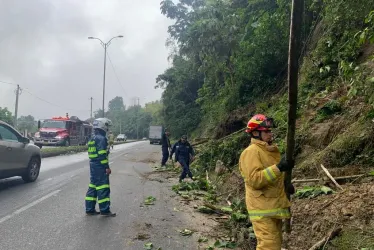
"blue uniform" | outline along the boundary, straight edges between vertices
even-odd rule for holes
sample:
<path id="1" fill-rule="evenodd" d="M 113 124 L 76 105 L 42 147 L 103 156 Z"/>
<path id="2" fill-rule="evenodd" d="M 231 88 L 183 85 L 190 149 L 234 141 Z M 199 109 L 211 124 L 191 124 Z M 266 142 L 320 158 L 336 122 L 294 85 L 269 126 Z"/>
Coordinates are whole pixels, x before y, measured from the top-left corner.
<path id="1" fill-rule="evenodd" d="M 164 133 L 163 132 L 162 139 L 162 159 L 161 166 L 165 166 L 166 163 L 169 157 L 170 140 L 169 140 L 168 136 Z"/>
<path id="2" fill-rule="evenodd" d="M 179 140 L 173 147 L 171 154 L 172 156 L 175 152 L 175 160 L 179 162 L 182 166 L 183 170 L 179 180 L 183 180 L 187 175 L 191 178 L 193 177 L 189 167 L 191 157 L 194 156 L 194 151 L 191 145 L 187 142 L 183 143 Z"/>
<path id="3" fill-rule="evenodd" d="M 89 188 L 87 192 L 85 200 L 86 206 L 86 212 L 89 213 L 95 212 L 96 201 L 99 203 L 100 212 L 105 213 L 110 212 L 110 195 L 109 174 L 108 176 L 105 170 L 109 168 L 108 155 L 108 141 L 103 131 L 94 131 L 96 132 L 92 139 L 88 143 L 88 154 L 90 161 L 90 181 Z"/>

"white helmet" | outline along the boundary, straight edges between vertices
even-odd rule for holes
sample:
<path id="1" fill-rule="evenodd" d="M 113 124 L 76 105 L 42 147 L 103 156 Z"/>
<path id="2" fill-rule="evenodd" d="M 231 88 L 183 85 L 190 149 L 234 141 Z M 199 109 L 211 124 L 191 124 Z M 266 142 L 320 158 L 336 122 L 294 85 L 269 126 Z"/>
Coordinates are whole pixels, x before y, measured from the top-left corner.
<path id="1" fill-rule="evenodd" d="M 106 118 L 98 118 L 93 121 L 93 128 L 96 129 L 100 129 L 106 132 L 110 131 L 109 130 L 109 127 L 113 125 L 112 124 L 111 120 L 110 120 Z"/>

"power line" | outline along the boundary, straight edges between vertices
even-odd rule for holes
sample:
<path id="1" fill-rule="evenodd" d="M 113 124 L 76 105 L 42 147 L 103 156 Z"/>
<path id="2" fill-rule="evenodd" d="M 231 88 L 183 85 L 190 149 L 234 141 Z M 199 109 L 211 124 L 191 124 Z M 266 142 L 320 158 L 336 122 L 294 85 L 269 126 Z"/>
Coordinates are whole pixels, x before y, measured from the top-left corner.
<path id="1" fill-rule="evenodd" d="M 23 90 L 25 91 L 32 96 L 37 99 L 39 99 L 39 100 L 49 104 L 56 107 L 64 109 L 74 111 L 83 112 L 90 111 L 88 110 L 81 110 L 68 108 L 55 104 L 44 99 L 38 96 L 37 96 L 34 94 L 29 90 L 24 88 Z"/>
<path id="2" fill-rule="evenodd" d="M 110 57 L 108 52 L 107 51 L 107 55 L 112 68 L 116 77 L 118 83 L 124 92 L 125 96 L 128 97 L 124 88 L 117 74 L 113 64 Z"/>
<path id="3" fill-rule="evenodd" d="M 16 86 L 18 85 L 13 83 L 2 81 L 0 81 L 0 83 L 2 83 Z"/>

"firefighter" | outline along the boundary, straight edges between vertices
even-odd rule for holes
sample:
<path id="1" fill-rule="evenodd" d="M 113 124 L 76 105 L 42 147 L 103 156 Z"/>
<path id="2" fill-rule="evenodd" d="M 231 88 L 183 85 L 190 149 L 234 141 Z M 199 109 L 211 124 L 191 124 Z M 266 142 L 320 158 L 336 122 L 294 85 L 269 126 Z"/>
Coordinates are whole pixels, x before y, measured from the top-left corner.
<path id="1" fill-rule="evenodd" d="M 100 214 L 109 217 L 114 217 L 117 215 L 111 212 L 110 207 L 110 196 L 109 175 L 111 174 L 111 170 L 109 166 L 108 157 L 109 152 L 108 149 L 108 143 L 106 135 L 112 122 L 106 118 L 98 118 L 93 121 L 94 134 L 93 138 L 88 143 L 88 154 L 90 161 L 90 181 L 89 188 L 87 192 L 85 200 L 86 206 L 86 215 L 95 215 Z M 97 200 L 101 212 L 97 212 L 95 208 Z"/>
<path id="2" fill-rule="evenodd" d="M 245 182 L 246 196 L 246 204 L 248 212 L 257 240 L 257 246 L 256 250 L 280 250 L 282 242 L 282 219 L 290 218 L 290 211 L 289 213 L 290 203 L 285 193 L 284 180 L 284 172 L 290 170 L 291 168 L 284 156 L 281 160 L 279 149 L 272 142 L 273 138 L 272 129 L 274 126 L 273 119 L 261 114 L 258 114 L 251 118 L 248 123 L 246 132 L 250 134 L 251 138 L 251 145 L 244 150 L 240 156 L 239 167 Z"/>
<path id="3" fill-rule="evenodd" d="M 190 163 L 194 160 L 194 151 L 192 147 L 188 141 L 187 140 L 187 136 L 183 135 L 180 140 L 176 143 L 175 143 L 171 152 L 170 159 L 172 159 L 172 156 L 175 152 L 175 160 L 180 164 L 182 168 L 182 172 L 180 177 L 178 182 L 182 182 L 184 178 L 185 179 L 187 175 L 194 181 L 193 176 L 191 172 L 189 167 Z"/>
<path id="4" fill-rule="evenodd" d="M 170 137 L 170 133 L 167 128 L 165 130 L 162 136 L 162 159 L 161 166 L 164 167 L 166 166 L 166 163 L 169 157 L 169 151 L 171 147 L 170 142 L 169 135 Z"/>

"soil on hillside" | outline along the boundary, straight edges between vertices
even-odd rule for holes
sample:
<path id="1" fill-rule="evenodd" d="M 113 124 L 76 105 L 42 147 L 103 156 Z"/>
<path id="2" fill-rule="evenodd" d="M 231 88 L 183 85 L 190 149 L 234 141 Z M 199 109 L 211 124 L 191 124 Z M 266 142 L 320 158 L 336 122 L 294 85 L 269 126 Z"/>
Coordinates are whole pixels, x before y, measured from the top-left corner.
<path id="1" fill-rule="evenodd" d="M 294 200 L 292 207 L 293 221 L 292 219 L 293 230 L 287 240 L 287 250 L 295 250 L 308 249 L 328 234 L 332 230 L 338 228 L 342 228 L 341 236 L 347 233 L 356 235 L 351 235 L 350 246 L 345 242 L 347 249 L 356 249 L 351 247 L 355 246 L 359 249 L 363 248 L 374 249 L 374 184 L 373 182 L 354 185 L 343 185 L 344 191 L 330 195 L 322 196 L 312 199 L 308 199 Z M 340 240 L 336 240 L 329 244 L 326 249 L 336 249 L 343 250 Z M 361 242 L 354 242 L 358 237 Z"/>

